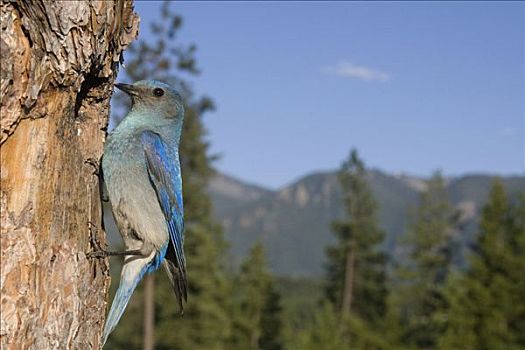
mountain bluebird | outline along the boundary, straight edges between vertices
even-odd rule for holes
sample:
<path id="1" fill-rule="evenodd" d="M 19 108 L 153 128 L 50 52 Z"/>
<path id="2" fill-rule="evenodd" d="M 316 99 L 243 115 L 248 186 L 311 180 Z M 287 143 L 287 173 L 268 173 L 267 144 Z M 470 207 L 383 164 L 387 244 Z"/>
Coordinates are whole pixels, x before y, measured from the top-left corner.
<path id="1" fill-rule="evenodd" d="M 120 319 L 135 288 L 145 274 L 155 271 L 162 265 L 167 273 L 181 310 L 187 298 L 186 262 L 183 249 L 184 237 L 182 182 L 179 158 L 179 144 L 182 130 L 184 113 L 183 105 L 180 95 L 171 87 L 163 83 L 155 81 L 139 81 L 131 85 L 116 83 L 116 87 L 128 94 L 132 100 L 131 110 L 123 120 L 109 135 L 106 143 L 102 160 L 102 169 L 110 200 L 113 214 L 126 248 L 124 252 L 110 252 L 99 249 L 98 256 L 119 255 L 125 256 L 120 283 L 107 318 L 104 331 L 104 343 Z"/>

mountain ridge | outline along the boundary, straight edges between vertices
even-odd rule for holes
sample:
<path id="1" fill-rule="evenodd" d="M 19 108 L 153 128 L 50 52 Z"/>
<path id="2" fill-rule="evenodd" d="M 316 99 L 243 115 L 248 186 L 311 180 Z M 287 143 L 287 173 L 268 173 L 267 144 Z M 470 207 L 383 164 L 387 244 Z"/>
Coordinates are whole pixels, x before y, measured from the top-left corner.
<path id="1" fill-rule="evenodd" d="M 247 183 L 240 179 L 221 174 L 212 179 L 208 188 L 214 208 L 214 217 L 223 224 L 226 237 L 231 245 L 231 253 L 236 263 L 242 260 L 251 246 L 256 242 L 261 241 L 266 247 L 268 261 L 273 272 L 280 275 L 299 277 L 316 277 L 323 274 L 324 250 L 327 245 L 334 243 L 334 238 L 330 231 L 330 223 L 344 215 L 337 175 L 337 171 L 320 171 L 310 173 L 278 189 L 274 190 Z M 426 179 L 405 174 L 392 175 L 377 169 L 371 169 L 367 174 L 367 180 L 379 205 L 378 220 L 386 235 L 385 248 L 389 254 L 396 256 L 397 242 L 403 235 L 410 220 L 410 211 L 416 208 L 421 191 L 425 191 Z M 460 212 L 466 228 L 463 239 L 464 249 L 472 240 L 476 230 L 480 210 L 487 196 L 494 174 L 471 173 L 463 176 L 446 177 L 447 189 L 451 202 Z M 501 176 L 506 188 L 513 195 L 519 192 L 525 192 L 525 176 Z M 235 187 L 232 193 L 230 185 Z"/>

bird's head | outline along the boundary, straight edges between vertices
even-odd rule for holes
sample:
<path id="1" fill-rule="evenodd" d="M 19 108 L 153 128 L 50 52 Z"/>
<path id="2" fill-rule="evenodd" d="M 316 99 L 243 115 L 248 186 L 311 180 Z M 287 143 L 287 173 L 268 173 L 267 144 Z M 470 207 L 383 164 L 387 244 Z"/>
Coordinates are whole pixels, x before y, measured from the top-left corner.
<path id="1" fill-rule="evenodd" d="M 130 84 L 117 83 L 115 86 L 130 96 L 132 100 L 132 110 L 138 112 L 153 113 L 154 115 L 169 119 L 177 119 L 183 117 L 183 104 L 181 96 L 174 88 L 164 83 L 153 80 L 143 80 Z"/>

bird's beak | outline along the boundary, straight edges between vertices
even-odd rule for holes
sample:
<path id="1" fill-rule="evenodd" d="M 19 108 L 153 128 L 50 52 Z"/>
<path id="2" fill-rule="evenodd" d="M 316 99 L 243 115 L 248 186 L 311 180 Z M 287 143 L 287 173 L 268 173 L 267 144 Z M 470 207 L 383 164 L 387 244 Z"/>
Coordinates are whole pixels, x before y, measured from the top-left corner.
<path id="1" fill-rule="evenodd" d="M 120 83 L 116 83 L 115 86 L 127 94 L 131 96 L 137 96 L 139 93 L 139 89 L 133 85 Z"/>

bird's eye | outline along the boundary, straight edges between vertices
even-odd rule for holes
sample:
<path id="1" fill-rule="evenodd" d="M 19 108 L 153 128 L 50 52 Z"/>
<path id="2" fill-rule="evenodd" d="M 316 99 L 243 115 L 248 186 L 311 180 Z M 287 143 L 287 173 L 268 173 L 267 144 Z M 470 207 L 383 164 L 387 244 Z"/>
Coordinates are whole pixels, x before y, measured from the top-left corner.
<path id="1" fill-rule="evenodd" d="M 160 88 L 155 88 L 153 91 L 153 95 L 157 97 L 162 97 L 164 94 L 164 90 Z"/>

